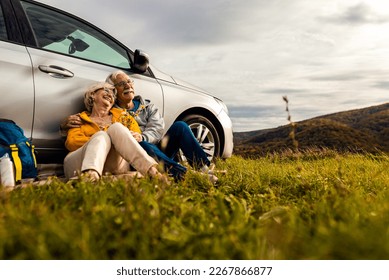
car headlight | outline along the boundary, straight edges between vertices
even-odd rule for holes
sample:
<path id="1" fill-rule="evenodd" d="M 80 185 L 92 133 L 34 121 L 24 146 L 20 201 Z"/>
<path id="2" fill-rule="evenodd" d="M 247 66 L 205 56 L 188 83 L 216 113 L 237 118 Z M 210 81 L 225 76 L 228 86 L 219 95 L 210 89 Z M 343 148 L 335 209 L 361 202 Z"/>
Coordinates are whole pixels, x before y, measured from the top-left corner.
<path id="1" fill-rule="evenodd" d="M 223 110 L 227 115 L 229 114 L 227 106 L 225 104 L 221 99 L 214 97 L 214 98 L 221 106 Z"/>

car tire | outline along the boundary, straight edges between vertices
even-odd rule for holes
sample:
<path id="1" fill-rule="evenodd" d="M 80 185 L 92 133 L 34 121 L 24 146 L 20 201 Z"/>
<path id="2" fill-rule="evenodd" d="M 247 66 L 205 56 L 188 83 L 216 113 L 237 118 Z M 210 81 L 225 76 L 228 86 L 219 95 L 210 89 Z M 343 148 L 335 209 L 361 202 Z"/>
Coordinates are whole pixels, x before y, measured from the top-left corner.
<path id="1" fill-rule="evenodd" d="M 201 115 L 193 114 L 183 117 L 182 121 L 186 122 L 191 129 L 194 135 L 207 155 L 209 160 L 212 161 L 214 158 L 219 156 L 220 152 L 220 145 L 221 145 L 219 136 L 217 131 L 215 127 L 209 119 Z"/>

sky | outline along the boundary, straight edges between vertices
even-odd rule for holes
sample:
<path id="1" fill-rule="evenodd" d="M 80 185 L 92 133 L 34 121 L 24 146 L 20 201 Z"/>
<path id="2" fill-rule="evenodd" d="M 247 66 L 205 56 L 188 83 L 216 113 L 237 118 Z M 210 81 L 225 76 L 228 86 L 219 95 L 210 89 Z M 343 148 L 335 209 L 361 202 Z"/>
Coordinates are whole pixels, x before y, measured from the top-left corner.
<path id="1" fill-rule="evenodd" d="M 242 1 L 224 0 L 201 1 L 197 0 L 82 0 L 39 0 L 44 3 L 63 9 L 85 19 L 104 30 L 133 50 L 138 48 L 149 54 L 151 64 L 163 71 L 202 88 L 223 100 L 228 108 L 235 132 L 250 131 L 272 128 L 288 124 L 286 108 L 283 96 L 287 96 L 292 121 L 300 121 L 327 114 L 388 103 L 389 76 L 389 2 L 382 0 L 249 0 Z"/>

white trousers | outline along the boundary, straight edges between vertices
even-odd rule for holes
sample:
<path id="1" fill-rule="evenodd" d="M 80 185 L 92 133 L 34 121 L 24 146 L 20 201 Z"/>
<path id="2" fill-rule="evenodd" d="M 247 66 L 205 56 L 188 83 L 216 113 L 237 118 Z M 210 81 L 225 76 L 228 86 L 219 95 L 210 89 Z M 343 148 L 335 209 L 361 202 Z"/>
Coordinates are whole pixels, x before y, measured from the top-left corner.
<path id="1" fill-rule="evenodd" d="M 80 148 L 75 151 L 69 153 L 64 160 L 64 172 L 67 179 L 77 175 L 80 172 L 91 169 L 97 171 L 100 176 L 108 172 L 114 174 L 121 174 L 130 170 L 131 164 L 136 170 L 145 175 L 150 168 L 158 163 L 151 157 L 145 151 L 134 138 L 129 130 L 120 123 L 114 123 L 109 127 L 107 131 L 100 131 L 94 134 L 89 141 Z"/>

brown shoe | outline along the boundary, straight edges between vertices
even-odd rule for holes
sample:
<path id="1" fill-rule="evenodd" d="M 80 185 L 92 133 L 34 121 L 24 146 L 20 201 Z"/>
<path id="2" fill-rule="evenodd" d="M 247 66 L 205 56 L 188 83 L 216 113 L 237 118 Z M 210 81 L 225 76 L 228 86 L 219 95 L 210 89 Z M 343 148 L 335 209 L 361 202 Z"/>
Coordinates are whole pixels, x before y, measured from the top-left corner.
<path id="1" fill-rule="evenodd" d="M 98 172 L 94 170 L 90 169 L 91 170 L 86 170 L 82 172 L 81 179 L 86 182 L 96 182 L 100 180 L 100 176 Z"/>
<path id="2" fill-rule="evenodd" d="M 156 167 L 154 166 L 153 166 L 148 170 L 147 175 L 158 180 L 163 183 L 170 185 L 170 181 L 167 175 L 160 173 Z"/>

